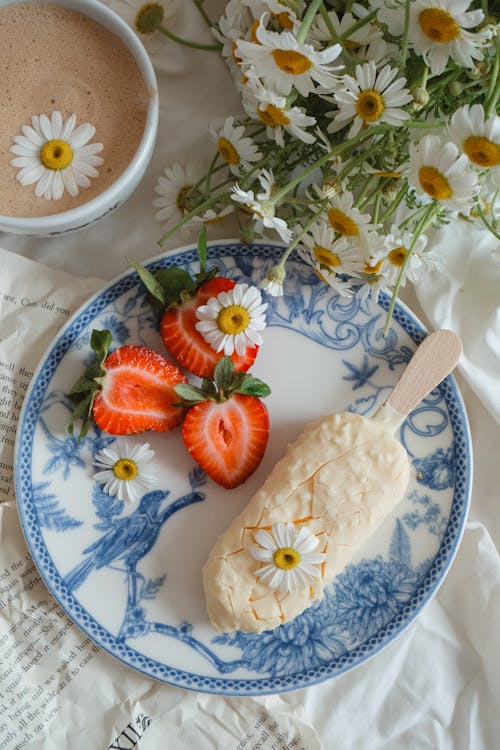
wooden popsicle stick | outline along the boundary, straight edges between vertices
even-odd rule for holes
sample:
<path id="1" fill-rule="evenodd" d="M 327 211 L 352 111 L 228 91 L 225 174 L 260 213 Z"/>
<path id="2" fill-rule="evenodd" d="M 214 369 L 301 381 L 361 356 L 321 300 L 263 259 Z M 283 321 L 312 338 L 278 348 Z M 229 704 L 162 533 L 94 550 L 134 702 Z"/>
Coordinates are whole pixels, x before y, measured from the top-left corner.
<path id="1" fill-rule="evenodd" d="M 462 353 L 462 344 L 460 338 L 452 331 L 443 329 L 432 333 L 424 339 L 417 349 L 391 394 L 385 403 L 405 417 L 418 405 L 420 401 L 448 375 L 455 367 Z"/>

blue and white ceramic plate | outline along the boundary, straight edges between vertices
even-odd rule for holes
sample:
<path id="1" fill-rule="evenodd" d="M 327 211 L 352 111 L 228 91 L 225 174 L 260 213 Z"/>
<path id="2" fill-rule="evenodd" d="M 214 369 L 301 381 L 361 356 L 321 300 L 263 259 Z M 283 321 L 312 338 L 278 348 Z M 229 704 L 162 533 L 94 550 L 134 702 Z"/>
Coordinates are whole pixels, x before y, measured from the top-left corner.
<path id="1" fill-rule="evenodd" d="M 410 624 L 444 579 L 459 543 L 468 507 L 471 476 L 470 438 L 462 401 L 452 376 L 419 405 L 401 427 L 400 438 L 408 452 L 413 470 L 411 483 L 403 501 L 330 588 L 325 598 L 293 621 L 265 634 L 217 634 L 206 616 L 201 578 L 201 569 L 216 538 L 247 503 L 286 448 L 309 421 L 331 412 L 349 410 L 370 416 L 387 397 L 425 333 L 420 323 L 399 303 L 387 339 L 382 334 L 388 300 L 383 296 L 377 304 L 344 299 L 318 280 L 310 268 L 297 260 L 289 263 L 283 298 L 269 298 L 268 327 L 252 373 L 270 384 L 273 393 L 267 400 L 272 425 L 268 448 L 260 467 L 245 484 L 233 490 L 224 490 L 198 470 L 183 445 L 179 431 L 126 438 L 132 444 L 149 442 L 156 452 L 157 488 L 168 494 L 157 541 L 138 563 L 134 577 L 121 561 L 103 567 L 91 566 L 87 578 L 68 575 L 91 553 L 83 552 L 139 507 L 110 498 L 93 478 L 95 454 L 115 438 L 92 430 L 79 444 L 67 432 L 70 407 L 66 395 L 88 361 L 91 329 L 111 329 L 115 346 L 130 343 L 147 345 L 165 354 L 158 328 L 137 275 L 131 269 L 89 300 L 61 331 L 45 355 L 33 379 L 23 407 L 16 449 L 16 486 L 21 522 L 32 555 L 49 589 L 70 618 L 101 647 L 127 665 L 161 681 L 189 689 L 224 694 L 264 694 L 302 688 L 336 676 L 366 661 L 398 636 Z M 209 247 L 209 261 L 234 280 L 258 283 L 283 250 L 276 245 L 227 242 Z M 196 248 L 190 247 L 160 256 L 147 265 L 152 271 L 178 264 L 195 273 L 198 269 Z"/>

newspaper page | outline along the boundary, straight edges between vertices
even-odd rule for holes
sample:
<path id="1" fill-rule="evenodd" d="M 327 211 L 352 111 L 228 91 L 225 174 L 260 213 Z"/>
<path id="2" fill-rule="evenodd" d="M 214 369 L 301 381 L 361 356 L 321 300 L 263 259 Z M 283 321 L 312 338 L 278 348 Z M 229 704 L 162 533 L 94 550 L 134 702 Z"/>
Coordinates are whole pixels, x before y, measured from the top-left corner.
<path id="1" fill-rule="evenodd" d="M 192 693 L 154 681 L 114 660 L 71 622 L 42 582 L 24 540 L 16 508 L 13 479 L 14 444 L 19 411 L 32 374 L 51 339 L 79 305 L 105 282 L 95 278 L 79 278 L 46 267 L 0 248 L 0 694 L 0 750 L 57 750 L 142 749 L 164 747 L 165 737 L 175 736 L 168 748 L 239 750 L 320 750 L 321 744 L 315 732 L 300 716 L 300 708 L 276 696 L 261 698 L 230 698 Z"/>

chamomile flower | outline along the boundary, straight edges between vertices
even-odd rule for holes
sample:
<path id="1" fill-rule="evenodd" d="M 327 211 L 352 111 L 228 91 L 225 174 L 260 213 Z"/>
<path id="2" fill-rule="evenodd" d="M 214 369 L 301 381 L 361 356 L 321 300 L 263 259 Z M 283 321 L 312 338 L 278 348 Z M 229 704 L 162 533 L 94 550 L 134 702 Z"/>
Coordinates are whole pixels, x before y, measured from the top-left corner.
<path id="1" fill-rule="evenodd" d="M 334 99 L 339 109 L 332 122 L 328 127 L 328 132 L 335 132 L 345 126 L 348 122 L 353 121 L 347 137 L 353 137 L 364 127 L 381 123 L 387 123 L 397 126 L 401 124 L 410 117 L 409 113 L 400 108 L 412 101 L 412 96 L 405 86 L 407 80 L 403 77 L 397 79 L 398 70 L 388 65 L 384 66 L 381 71 L 377 72 L 375 63 L 371 60 L 363 65 L 357 65 L 355 71 L 355 78 L 349 75 L 344 76 L 340 85 L 334 94 Z"/>
<path id="2" fill-rule="evenodd" d="M 345 237 L 336 238 L 333 228 L 324 222 L 313 225 L 309 233 L 305 234 L 302 241 L 306 248 L 297 247 L 297 251 L 304 260 L 314 266 L 318 265 L 320 271 L 337 274 L 345 274 L 351 276 L 357 276 L 361 272 L 365 259 L 365 253 L 361 251 L 359 247 L 352 246 Z"/>
<path id="3" fill-rule="evenodd" d="M 255 544 L 248 549 L 253 558 L 265 565 L 257 570 L 256 576 L 273 591 L 277 591 L 279 595 L 283 597 L 288 593 L 294 594 L 302 589 L 307 588 L 314 579 L 322 576 L 320 566 L 326 558 L 325 553 L 315 551 L 319 544 L 318 538 L 309 531 L 306 527 L 302 526 L 297 530 L 293 523 L 283 523 L 279 522 L 273 525 L 270 532 L 260 529 L 255 534 Z"/>
<path id="4" fill-rule="evenodd" d="M 349 54 L 357 56 L 361 50 L 375 40 L 382 37 L 382 33 L 381 29 L 370 24 L 365 24 L 351 33 L 347 37 L 342 39 L 342 44 Z M 346 12 L 339 18 L 336 12 L 332 10 L 327 15 L 328 21 L 331 25 L 339 38 L 343 36 L 358 23 L 358 19 L 354 17 L 352 13 Z M 330 43 L 332 38 L 330 30 L 324 17 L 318 14 L 316 17 L 309 30 L 309 38 L 315 44 L 319 44 Z"/>
<path id="5" fill-rule="evenodd" d="M 367 272 L 375 268 L 384 276 L 388 284 L 395 284 L 401 269 L 406 261 L 413 238 L 412 231 L 403 231 L 396 225 L 392 225 L 391 230 L 384 238 L 379 248 L 373 251 L 370 259 L 364 270 Z M 420 281 L 426 272 L 436 269 L 441 264 L 438 256 L 430 250 L 426 251 L 427 239 L 426 235 L 421 235 L 417 239 L 413 247 L 410 258 L 406 265 L 405 272 L 400 286 L 404 286 L 406 279 L 414 283 Z"/>
<path id="6" fill-rule="evenodd" d="M 274 91 L 283 96 L 287 96 L 294 86 L 301 95 L 306 96 L 315 89 L 315 82 L 323 86 L 331 86 L 336 80 L 335 73 L 342 67 L 331 64 L 338 59 L 341 49 L 340 45 L 334 44 L 319 52 L 311 44 L 299 44 L 293 33 L 286 31 L 280 33 L 266 30 L 264 20 L 262 19 L 256 31 L 257 43 L 240 40 L 237 45 L 237 54 L 241 57 L 243 69 L 248 77 L 261 79 L 265 87 Z"/>
<path id="7" fill-rule="evenodd" d="M 465 154 L 460 155 L 458 147 L 453 142 L 447 142 L 443 144 L 439 136 L 430 134 L 425 136 L 417 143 L 409 143 L 409 153 L 411 166 L 408 175 L 408 182 L 422 202 L 427 203 L 434 200 L 452 211 L 465 211 L 471 208 L 478 190 L 477 174 L 470 168 L 468 158 Z"/>
<path id="8" fill-rule="evenodd" d="M 106 0 L 106 4 L 119 15 L 138 35 L 147 47 L 149 52 L 157 52 L 163 45 L 165 40 L 161 33 L 157 33 L 160 26 L 165 26 L 170 28 L 177 17 L 178 11 L 178 0 Z"/>
<path id="9" fill-rule="evenodd" d="M 500 177 L 500 116 L 492 115 L 486 119 L 483 107 L 479 103 L 472 106 L 466 105 L 455 111 L 448 126 L 448 133 L 463 153 L 467 155 L 471 163 L 481 170 L 490 170 L 496 173 L 496 178 Z"/>
<path id="10" fill-rule="evenodd" d="M 287 98 L 266 89 L 258 79 L 250 79 L 243 89 L 243 104 L 248 114 L 252 117 L 261 120 L 266 126 L 267 137 L 274 140 L 280 147 L 284 147 L 284 130 L 305 143 L 313 143 L 316 139 L 314 135 L 303 129 L 316 123 L 315 117 L 307 116 L 302 108 L 288 105 Z"/>
<path id="11" fill-rule="evenodd" d="M 349 191 L 342 191 L 332 195 L 331 202 L 327 212 L 328 219 L 333 229 L 342 236 L 355 240 L 361 240 L 365 245 L 369 233 L 377 229 L 378 225 L 372 224 L 370 215 L 361 213 L 354 205 L 354 199 L 353 194 Z"/>
<path id="12" fill-rule="evenodd" d="M 164 169 L 164 174 L 159 177 L 155 190 L 159 197 L 153 201 L 153 206 L 160 209 L 155 215 L 156 219 L 168 227 L 176 224 L 184 218 L 196 205 L 196 185 L 204 176 L 203 167 L 197 162 L 188 162 L 184 167 L 177 162 Z M 189 221 L 180 230 L 185 237 L 193 227 L 193 221 Z"/>
<path id="13" fill-rule="evenodd" d="M 88 143 L 95 133 L 95 128 L 88 123 L 75 127 L 77 117 L 73 114 L 64 121 L 60 112 L 54 111 L 50 118 L 45 114 L 32 116 L 31 126 L 25 125 L 21 128 L 23 135 L 17 135 L 13 138 L 14 144 L 10 149 L 16 156 L 11 162 L 12 166 L 20 169 L 15 178 L 24 186 L 35 184 L 35 196 L 51 200 L 59 200 L 66 190 L 72 197 L 78 196 L 80 188 L 88 188 L 91 184 L 90 177 L 98 177 L 97 166 L 102 165 L 103 159 L 97 155 L 103 148 L 101 143 Z"/>
<path id="14" fill-rule="evenodd" d="M 484 16 L 483 11 L 479 9 L 468 11 L 472 0 L 414 0 L 409 5 L 409 26 L 408 33 L 409 47 L 422 56 L 434 76 L 444 71 L 450 57 L 460 66 L 473 69 L 476 60 L 483 60 L 481 48 L 484 43 L 486 32 L 475 33 L 468 30 L 481 24 Z M 379 11 L 379 20 L 388 24 L 389 32 L 398 36 L 404 32 L 405 4 L 394 3 Z"/>
<path id="15" fill-rule="evenodd" d="M 232 173 L 238 176 L 241 172 L 249 169 L 251 164 L 260 160 L 262 155 L 250 137 L 244 137 L 245 130 L 244 126 L 234 126 L 234 117 L 227 117 L 221 130 L 217 131 L 211 126 L 209 126 L 209 133 L 212 139 L 216 144 L 220 156 L 228 165 Z"/>
<path id="16" fill-rule="evenodd" d="M 232 200 L 243 205 L 247 211 L 251 212 L 255 223 L 255 228 L 257 232 L 262 232 L 264 228 L 273 229 L 277 231 L 283 241 L 289 243 L 292 237 L 292 232 L 288 227 L 285 220 L 275 215 L 275 206 L 271 196 L 275 186 L 274 176 L 271 171 L 262 169 L 258 176 L 259 181 L 264 191 L 254 196 L 254 190 L 244 191 L 236 183 L 232 188 Z"/>
<path id="17" fill-rule="evenodd" d="M 123 440 L 118 439 L 110 446 L 105 448 L 95 456 L 95 463 L 99 470 L 92 476 L 97 482 L 104 485 L 103 490 L 110 495 L 115 496 L 118 500 L 137 501 L 142 495 L 156 480 L 156 475 L 148 466 L 155 454 L 148 443 L 131 447 L 128 443 Z"/>
<path id="18" fill-rule="evenodd" d="M 259 287 L 273 297 L 278 297 L 283 296 L 283 286 L 286 275 L 284 267 L 280 265 L 273 265 L 268 271 L 264 279 L 259 285 Z"/>
<path id="19" fill-rule="evenodd" d="M 260 333 L 266 326 L 265 313 L 268 304 L 262 302 L 261 292 L 256 287 L 241 283 L 226 292 L 221 292 L 216 296 L 209 298 L 206 304 L 198 307 L 195 312 L 198 321 L 195 327 L 211 347 L 217 352 L 223 351 L 225 355 L 230 355 L 234 352 L 242 356 L 248 348 L 252 348 L 263 343 Z"/>

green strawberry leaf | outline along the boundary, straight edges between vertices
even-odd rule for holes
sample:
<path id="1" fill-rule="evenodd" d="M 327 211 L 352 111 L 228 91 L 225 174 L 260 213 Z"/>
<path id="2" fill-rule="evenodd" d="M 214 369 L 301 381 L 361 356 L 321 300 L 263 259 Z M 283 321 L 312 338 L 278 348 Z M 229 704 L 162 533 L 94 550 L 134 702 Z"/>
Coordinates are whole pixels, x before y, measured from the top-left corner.
<path id="1" fill-rule="evenodd" d="M 236 391 L 241 394 L 255 396 L 261 398 L 270 395 L 271 391 L 270 387 L 263 381 L 248 374 Z"/>
<path id="2" fill-rule="evenodd" d="M 166 303 L 163 287 L 151 272 L 132 258 L 127 258 L 128 261 L 137 272 L 141 280 L 144 284 L 149 293 L 153 299 L 160 303 L 164 310 Z"/>
<path id="3" fill-rule="evenodd" d="M 173 405 L 182 407 L 187 406 L 192 406 L 197 403 L 206 402 L 208 398 L 202 389 L 187 383 L 179 383 L 173 387 L 175 391 L 182 400 L 173 404 Z"/>
<path id="4" fill-rule="evenodd" d="M 95 360 L 86 368 L 84 374 L 80 376 L 68 393 L 68 398 L 74 406 L 68 427 L 69 434 L 73 435 L 75 422 L 82 419 L 82 425 L 77 440 L 78 444 L 88 431 L 91 423 L 92 408 L 96 395 L 102 388 L 101 380 L 105 375 L 103 364 L 108 354 L 112 339 L 112 333 L 108 330 L 98 330 L 94 329 L 91 334 L 90 345 L 96 356 Z"/>
<path id="5" fill-rule="evenodd" d="M 216 387 L 220 390 L 227 392 L 233 390 L 233 384 L 235 373 L 234 365 L 232 360 L 229 356 L 225 355 L 218 361 L 214 369 L 214 382 Z"/>

